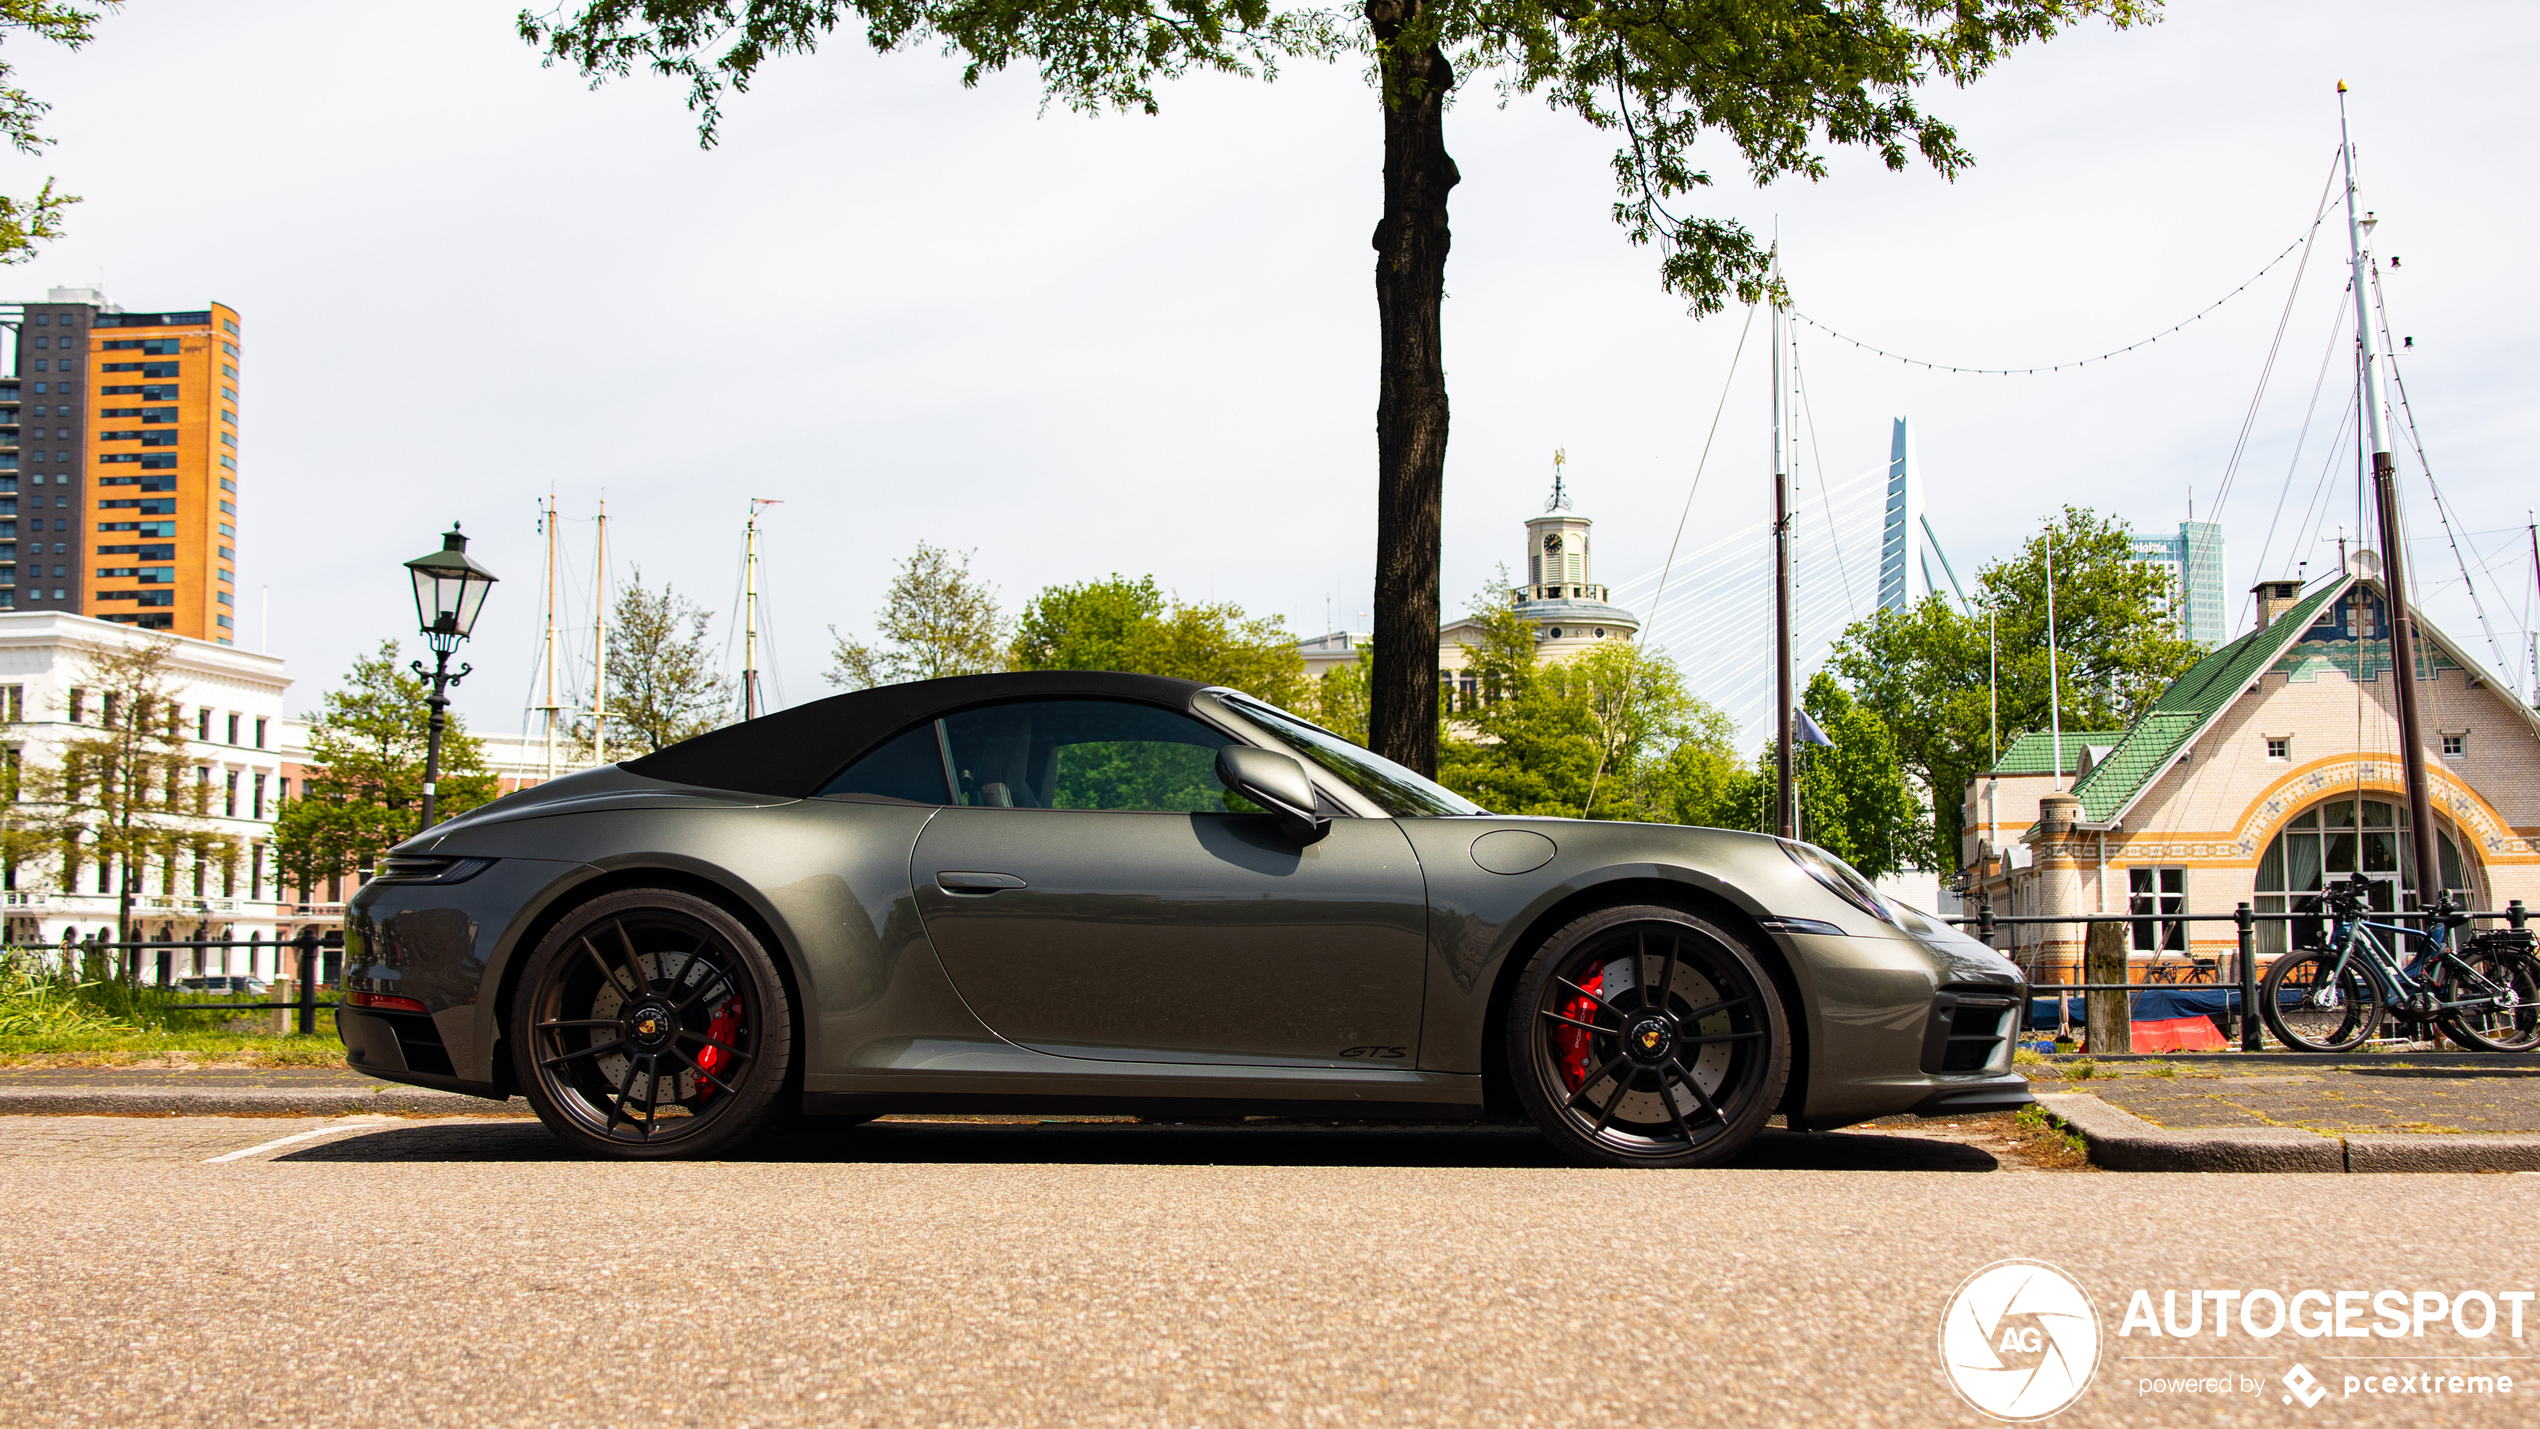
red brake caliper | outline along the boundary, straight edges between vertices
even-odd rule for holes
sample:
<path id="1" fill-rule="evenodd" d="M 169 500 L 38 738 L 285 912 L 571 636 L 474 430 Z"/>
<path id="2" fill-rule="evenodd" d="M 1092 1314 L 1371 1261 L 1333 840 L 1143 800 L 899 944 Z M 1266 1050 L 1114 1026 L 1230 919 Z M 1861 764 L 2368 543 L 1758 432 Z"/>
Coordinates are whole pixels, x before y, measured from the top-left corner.
<path id="1" fill-rule="evenodd" d="M 700 1049 L 696 1057 L 696 1062 L 701 1071 L 721 1075 L 732 1059 L 725 1047 L 737 1046 L 737 1034 L 743 1023 L 743 1004 L 737 996 L 727 1000 L 714 1013 L 705 1032 L 706 1039 L 722 1046 L 709 1045 Z M 713 1083 L 701 1079 L 696 1094 L 700 1101 L 710 1098 L 714 1090 Z"/>
<path id="2" fill-rule="evenodd" d="M 1561 1049 L 1560 1066 L 1567 1085 L 1575 1092 L 1587 1078 L 1592 1034 L 1582 1028 L 1561 1025 L 1555 1032 L 1556 1045 Z M 1593 997 L 1572 997 L 1561 1007 L 1561 1015 L 1582 1022 L 1593 1022 L 1599 1005 Z M 1578 985 L 1586 992 L 1593 994 L 1601 991 L 1602 971 L 1601 966 Z"/>

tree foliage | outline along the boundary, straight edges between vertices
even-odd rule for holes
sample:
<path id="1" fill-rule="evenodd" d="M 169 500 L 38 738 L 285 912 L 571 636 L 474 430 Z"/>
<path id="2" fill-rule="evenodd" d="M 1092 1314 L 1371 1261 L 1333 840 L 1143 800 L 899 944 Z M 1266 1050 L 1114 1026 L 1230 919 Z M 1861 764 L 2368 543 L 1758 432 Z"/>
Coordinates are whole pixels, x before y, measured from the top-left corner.
<path id="1" fill-rule="evenodd" d="M 646 587 L 638 567 L 616 601 L 607 643 L 608 703 L 613 746 L 633 745 L 648 753 L 724 724 L 731 710 L 730 691 L 717 669 L 710 638 L 711 613 L 678 595 L 668 582 L 657 590 Z"/>
<path id="2" fill-rule="evenodd" d="M 289 884 L 306 889 L 364 866 L 382 852 L 419 832 L 429 715 L 427 682 L 402 664 L 398 644 L 391 639 L 355 661 L 344 683 L 324 696 L 321 710 L 309 719 L 310 766 L 299 795 L 283 803 L 275 818 L 277 868 Z M 485 767 L 481 743 L 465 731 L 462 719 L 453 711 L 443 736 L 436 794 L 437 815 L 447 819 L 489 802 L 498 795 L 498 779 Z"/>
<path id="3" fill-rule="evenodd" d="M 1878 717 L 1855 701 L 1833 676 L 1821 670 L 1809 680 L 1801 706 L 1832 743 L 1831 747 L 1801 746 L 1793 783 L 1798 798 L 1801 837 L 1845 860 L 1867 877 L 1878 879 L 1911 867 L 1924 867 L 1932 845 L 1929 809 L 1898 756 L 1894 740 Z M 1766 828 L 1771 792 L 1777 781 L 1777 751 L 1768 746 L 1759 758 L 1754 786 L 1759 795 L 1755 828 Z"/>
<path id="4" fill-rule="evenodd" d="M 2014 556 L 1978 571 L 1972 614 L 1935 595 L 1907 611 L 1882 610 L 1847 629 L 1829 665 L 1888 731 L 1899 758 L 1932 792 L 1931 848 L 1912 863 L 1947 871 L 1959 867 L 1965 784 L 1995 758 L 1988 712 L 1988 615 L 1993 617 L 1999 664 L 1999 738 L 2003 747 L 2023 733 L 2050 727 L 2045 557 L 2052 541 L 2061 723 L 2066 730 L 2113 730 L 2127 726 L 2204 652 L 2182 636 L 2166 604 L 2163 573 L 2130 558 L 2131 542 L 2121 522 L 2069 505 Z"/>
<path id="5" fill-rule="evenodd" d="M 1953 128 L 1921 107 L 1932 84 L 1966 85 L 2015 48 L 2094 15 L 2122 27 L 2151 17 L 2160 0 L 1564 0 L 1365 0 L 1351 9 L 1273 6 L 1266 0 L 586 0 L 558 12 L 521 12 L 517 27 L 531 45 L 597 83 L 643 68 L 685 83 L 703 143 L 714 143 L 724 97 L 744 90 L 771 59 L 814 51 L 847 24 L 879 53 L 926 45 L 961 58 L 965 85 L 1018 64 L 1036 66 L 1046 95 L 1071 109 L 1155 112 L 1157 84 L 1193 70 L 1272 76 L 1283 59 L 1364 55 L 1378 92 L 1384 136 L 1383 207 L 1374 231 L 1378 312 L 1376 660 L 1371 670 L 1370 721 L 1378 751 L 1423 772 L 1435 766 L 1436 668 L 1425 647 L 1435 623 L 1448 413 L 1441 321 L 1450 192 L 1462 178 L 1445 146 L 1444 113 L 1450 94 L 1476 74 L 1495 73 L 1502 99 L 1529 93 L 1617 137 L 1613 215 L 1632 243 L 1658 247 L 1660 282 L 1699 315 L 1775 291 L 1770 256 L 1742 222 L 1668 207 L 1714 182 L 1696 148 L 1716 134 L 1752 182 L 1826 176 L 1829 149 L 1865 148 L 1894 170 L 1918 157 L 1945 178 L 1973 162 Z"/>
<path id="6" fill-rule="evenodd" d="M 1471 703 L 1450 712 L 1441 748 L 1440 781 L 1495 812 L 1736 826 L 1742 813 L 1745 781 L 1733 747 L 1734 729 L 1725 716 L 1689 693 L 1674 662 L 1615 641 L 1561 662 L 1539 660 L 1535 627 L 1512 607 L 1484 596 L 1474 604 L 1481 637 L 1467 657 L 1478 690 Z"/>
<path id="7" fill-rule="evenodd" d="M 45 758 L 13 767 L 19 797 L 0 836 L 12 864 L 50 864 L 60 869 L 65 889 L 73 887 L 84 863 L 111 866 L 119 894 L 118 926 L 130 939 L 132 901 L 145 867 L 162 867 L 167 891 L 175 895 L 179 858 L 189 858 L 202 867 L 228 863 L 236 854 L 236 841 L 209 824 L 210 785 L 192 775 L 189 738 L 176 697 L 175 641 L 158 639 L 135 645 L 107 644 L 86 651 L 62 713 L 64 736 Z"/>
<path id="8" fill-rule="evenodd" d="M 960 557 L 921 541 L 913 554 L 900 564 L 889 589 L 876 645 L 851 641 L 829 627 L 834 641 L 829 681 L 850 690 L 903 682 L 996 671 L 1007 667 L 1007 626 L 997 607 L 994 589 L 970 574 L 968 552 Z"/>
<path id="9" fill-rule="evenodd" d="M 95 7 L 86 9 L 54 0 L 0 0 L 0 41 L 15 33 L 30 34 L 78 51 L 92 39 L 94 23 L 123 0 L 90 0 Z M 24 263 L 35 257 L 39 243 L 59 237 L 64 209 L 81 201 L 75 196 L 56 193 L 49 177 L 35 196 L 26 200 L 0 194 L 0 264 Z M 51 106 L 35 97 L 17 82 L 14 67 L 0 60 L 0 136 L 21 153 L 34 155 L 52 143 L 38 128 Z"/>
<path id="10" fill-rule="evenodd" d="M 1131 581 L 1116 573 L 1105 580 L 1045 588 L 1024 608 L 1011 651 L 1012 668 L 1117 670 L 1166 676 L 1240 689 L 1281 706 L 1299 704 L 1310 694 L 1297 638 L 1277 616 L 1250 616 L 1236 603 L 1189 603 L 1161 592 L 1151 575 Z"/>
<path id="11" fill-rule="evenodd" d="M 1741 222 L 1672 213 L 1667 203 L 1713 185 L 1713 171 L 1694 154 L 1708 134 L 1725 138 L 1752 183 L 1826 177 L 1829 148 L 1865 148 L 1893 171 L 1918 159 L 1946 178 L 1974 162 L 1952 125 L 1926 111 L 1919 95 L 1936 81 L 1963 88 L 2010 52 L 2096 15 L 2121 28 L 2154 18 L 2161 0 L 1902 0 L 1833 6 L 1817 0 L 1659 0 L 1550 5 L 1530 0 L 1362 0 L 1358 14 L 1321 6 L 1278 7 L 1261 0 L 590 0 L 570 12 L 519 13 L 519 33 L 551 63 L 566 63 L 596 83 L 643 69 L 684 83 L 705 144 L 716 142 L 725 96 L 742 93 L 770 60 L 815 51 L 841 26 L 860 21 L 863 41 L 880 54 L 931 44 L 962 58 L 964 86 L 1016 65 L 1034 65 L 1046 94 L 1072 110 L 1158 112 L 1157 84 L 1196 70 L 1274 77 L 1282 60 L 1365 55 L 1389 109 L 1413 98 L 1401 89 L 1494 74 L 1503 98 L 1529 93 L 1615 137 L 1616 219 L 1634 243 L 1659 246 L 1661 282 L 1699 313 L 1760 299 L 1769 287 L 1770 256 Z M 1447 63 L 1440 73 L 1406 70 L 1396 58 L 1435 50 Z"/>

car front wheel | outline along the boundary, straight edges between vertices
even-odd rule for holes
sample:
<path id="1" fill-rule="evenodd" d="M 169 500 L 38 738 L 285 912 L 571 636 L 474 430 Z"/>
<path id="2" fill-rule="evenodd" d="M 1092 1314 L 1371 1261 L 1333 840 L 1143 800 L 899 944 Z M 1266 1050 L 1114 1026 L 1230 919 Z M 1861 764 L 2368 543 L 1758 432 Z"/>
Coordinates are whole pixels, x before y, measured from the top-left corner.
<path id="1" fill-rule="evenodd" d="M 1561 928 L 1532 956 L 1511 1003 L 1507 1050 L 1517 1089 L 1532 1119 L 1567 1155 L 1586 1164 L 1638 1169 L 1716 1166 L 1745 1148 L 1759 1133 L 1782 1096 L 1789 1072 L 1790 1036 L 1779 996 L 1756 956 L 1740 939 L 1701 917 L 1671 907 L 1645 905 L 1600 909 Z"/>
<path id="2" fill-rule="evenodd" d="M 567 1145 L 589 1153 L 624 1158 L 695 1157 L 732 1149 L 766 1127 L 779 1107 L 791 1051 L 789 1001 L 769 955 L 749 930 L 722 908 L 685 892 L 640 889 L 611 894 L 575 911 L 542 940 L 526 968 L 509 1027 L 519 1087 L 542 1121 Z"/>

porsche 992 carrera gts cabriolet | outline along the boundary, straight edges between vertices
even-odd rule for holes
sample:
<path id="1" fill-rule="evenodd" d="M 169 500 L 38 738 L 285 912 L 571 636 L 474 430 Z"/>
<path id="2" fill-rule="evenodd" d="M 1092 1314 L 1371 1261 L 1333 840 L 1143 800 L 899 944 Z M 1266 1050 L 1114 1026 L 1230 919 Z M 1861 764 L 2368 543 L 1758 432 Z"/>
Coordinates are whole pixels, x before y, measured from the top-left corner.
<path id="1" fill-rule="evenodd" d="M 1778 1112 L 1795 1128 L 2008 1109 L 2030 1100 L 2011 1062 L 2022 975 L 1987 947 L 1889 900 L 1844 863 L 1807 844 L 1710 828 L 1498 816 L 1297 716 L 1232 690 L 1136 674 L 1049 672 L 958 677 L 848 693 L 705 734 L 647 756 L 549 781 L 443 823 L 393 850 L 348 906 L 341 1032 L 350 1065 L 385 1079 L 526 1101 L 569 1146 L 625 1158 L 726 1152 L 778 1117 L 937 1111 L 1459 1119 L 1524 1116 L 1582 1163 L 1635 1167 L 1706 1166 L 1736 1154 Z"/>

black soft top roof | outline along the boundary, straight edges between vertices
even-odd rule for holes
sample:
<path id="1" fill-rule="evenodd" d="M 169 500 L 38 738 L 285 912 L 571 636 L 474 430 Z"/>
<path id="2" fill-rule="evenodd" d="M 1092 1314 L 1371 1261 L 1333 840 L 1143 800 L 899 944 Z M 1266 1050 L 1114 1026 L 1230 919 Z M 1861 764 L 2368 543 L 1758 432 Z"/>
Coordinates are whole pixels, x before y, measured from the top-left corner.
<path id="1" fill-rule="evenodd" d="M 623 764 L 628 771 L 669 782 L 783 797 L 808 797 L 850 762 L 912 724 L 966 706 L 1019 698 L 1110 697 L 1187 710 L 1202 683 L 1150 675 L 1089 671 L 1046 671 L 960 676 L 881 687 L 835 696 L 717 729 Z"/>

